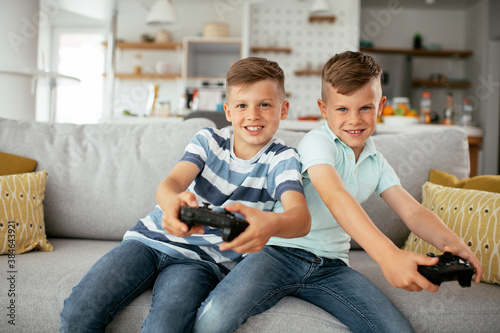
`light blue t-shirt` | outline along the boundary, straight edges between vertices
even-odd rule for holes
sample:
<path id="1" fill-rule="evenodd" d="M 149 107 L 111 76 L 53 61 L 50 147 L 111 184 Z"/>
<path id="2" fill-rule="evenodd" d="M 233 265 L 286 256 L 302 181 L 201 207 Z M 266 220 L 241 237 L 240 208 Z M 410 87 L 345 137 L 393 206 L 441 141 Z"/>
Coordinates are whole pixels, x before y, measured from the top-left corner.
<path id="1" fill-rule="evenodd" d="M 298 146 L 298 150 L 302 165 L 303 184 L 307 203 L 312 217 L 312 225 L 310 233 L 302 238 L 286 239 L 274 237 L 269 240 L 268 245 L 274 245 L 304 249 L 318 256 L 335 259 L 340 259 L 348 264 L 348 253 L 350 246 L 350 237 L 336 221 L 312 184 L 308 176 L 307 170 L 314 165 L 325 164 L 332 165 L 340 175 L 347 191 L 361 204 L 374 192 L 380 194 L 391 186 L 400 185 L 400 181 L 393 169 L 384 158 L 381 153 L 377 152 L 371 136 L 366 142 L 357 162 L 353 151 L 333 133 L 325 120 L 324 125 L 306 134 Z M 274 211 L 283 211 L 281 204 L 277 202 Z"/>

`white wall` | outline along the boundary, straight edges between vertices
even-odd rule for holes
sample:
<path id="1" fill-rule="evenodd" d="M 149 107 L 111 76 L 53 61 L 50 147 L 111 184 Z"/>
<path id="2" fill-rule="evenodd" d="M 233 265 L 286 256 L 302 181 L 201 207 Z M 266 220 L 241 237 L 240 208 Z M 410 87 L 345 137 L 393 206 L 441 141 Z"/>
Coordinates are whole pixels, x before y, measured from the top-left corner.
<path id="1" fill-rule="evenodd" d="M 1 0 L 0 23 L 0 51 L 0 71 L 4 70 L 28 72 L 33 72 L 37 67 L 38 22 L 40 18 L 38 14 L 39 10 L 39 0 L 10 1 Z M 35 107 L 35 96 L 32 92 L 32 77 L 27 75 L 20 75 L 0 73 L 0 99 L 3 105 L 0 109 L 0 117 L 22 120 L 35 120 L 36 116 Z"/>
<path id="2" fill-rule="evenodd" d="M 251 5 L 249 23 L 249 39 L 250 46 L 278 46 L 291 48 L 291 54 L 268 52 L 251 54 L 277 61 L 285 73 L 285 88 L 289 96 L 290 105 L 289 118 L 294 119 L 300 116 L 321 116 L 316 102 L 321 96 L 321 75 L 295 76 L 295 71 L 304 69 L 321 70 L 326 61 L 337 53 L 347 50 L 357 51 L 359 47 L 358 34 L 360 3 L 356 0 L 341 0 L 329 1 L 331 12 L 335 17 L 334 23 L 322 22 L 309 22 L 309 13 L 312 1 L 300 1 L 274 0 Z"/>

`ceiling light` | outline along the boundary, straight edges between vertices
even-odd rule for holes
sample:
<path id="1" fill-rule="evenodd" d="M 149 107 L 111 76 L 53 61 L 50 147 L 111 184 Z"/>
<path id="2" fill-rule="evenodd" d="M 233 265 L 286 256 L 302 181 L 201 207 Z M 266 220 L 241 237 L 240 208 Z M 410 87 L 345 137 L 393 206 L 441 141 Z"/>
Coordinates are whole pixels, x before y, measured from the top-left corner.
<path id="1" fill-rule="evenodd" d="M 157 0 L 152 7 L 148 15 L 146 20 L 147 24 L 158 24 L 175 23 L 179 21 L 177 15 L 173 6 L 170 0 Z"/>
<path id="2" fill-rule="evenodd" d="M 312 14 L 329 13 L 330 11 L 331 10 L 327 0 L 314 0 L 312 7 L 310 9 L 310 13 Z"/>

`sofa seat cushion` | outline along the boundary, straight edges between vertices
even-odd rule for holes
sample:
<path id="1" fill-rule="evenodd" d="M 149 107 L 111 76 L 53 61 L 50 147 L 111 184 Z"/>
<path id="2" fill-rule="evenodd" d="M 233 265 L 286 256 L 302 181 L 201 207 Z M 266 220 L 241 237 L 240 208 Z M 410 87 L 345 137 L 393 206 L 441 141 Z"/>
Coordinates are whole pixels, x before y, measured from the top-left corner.
<path id="1" fill-rule="evenodd" d="M 55 252 L 31 252 L 16 256 L 19 271 L 16 275 L 16 325 L 8 332 L 57 332 L 59 324 L 59 314 L 62 309 L 64 300 L 68 297 L 72 289 L 96 261 L 120 242 L 114 241 L 80 240 L 49 238 L 54 247 Z M 483 283 L 467 288 L 461 288 L 457 283 L 451 282 L 443 283 L 438 293 L 432 294 L 427 292 L 413 293 L 393 288 L 385 279 L 378 265 L 363 251 L 351 251 L 350 260 L 352 267 L 368 277 L 379 286 L 409 319 L 418 332 L 438 331 L 443 332 L 493 332 L 500 326 L 500 318 L 497 312 L 500 307 L 500 287 Z M 261 314 L 251 318 L 243 326 L 238 329 L 238 333 L 288 332 L 292 333 L 311 332 L 347 332 L 346 328 L 334 317 L 313 305 L 293 297 L 285 297 L 276 306 Z M 152 295 L 151 291 L 147 291 L 122 310 L 108 328 L 107 332 L 140 332 L 140 326 L 149 312 Z M 1 304 L 8 304 L 7 293 L 1 293 L 0 298 Z M 7 256 L 0 256 L 0 263 L 4 268 L 7 264 Z M 7 290 L 6 282 L 4 278 L 0 283 L 2 289 Z"/>
<path id="2" fill-rule="evenodd" d="M 365 275 L 383 291 L 408 319 L 414 327 L 416 332 L 497 332 L 500 325 L 500 316 L 497 315 L 500 308 L 500 286 L 484 283 L 477 284 L 473 283 L 470 288 L 462 288 L 457 281 L 444 282 L 437 293 L 431 293 L 426 291 L 418 292 L 410 292 L 392 287 L 385 278 L 380 268 L 372 258 L 364 251 L 351 251 L 349 256 L 351 267 Z"/>
<path id="3" fill-rule="evenodd" d="M 48 239 L 55 248 L 55 252 L 31 252 L 16 256 L 18 267 L 16 278 L 16 311 L 17 315 L 16 324 L 9 332 L 45 332 L 50 333 L 58 331 L 60 321 L 59 314 L 62 309 L 64 300 L 70 295 L 72 289 L 97 260 L 120 243 L 116 241 L 82 240 L 55 238 Z M 276 306 L 260 315 L 260 319 L 256 317 L 250 320 L 238 330 L 239 333 L 270 332 L 279 332 L 281 328 L 286 327 L 286 332 L 295 333 L 302 333 L 308 328 L 313 328 L 313 332 L 332 332 L 332 328 L 337 332 L 347 332 L 346 327 L 335 318 L 317 307 L 304 301 L 289 297 L 279 302 Z M 152 291 L 148 290 L 119 312 L 108 328 L 106 332 L 141 332 L 141 325 L 149 312 L 152 296 Z M 0 264 L 3 268 L 7 266 L 7 256 L 0 256 Z M 0 300 L 4 304 L 8 304 L 7 293 L 2 293 Z M 7 290 L 6 280 L 2 278 L 1 285 L 2 290 Z"/>

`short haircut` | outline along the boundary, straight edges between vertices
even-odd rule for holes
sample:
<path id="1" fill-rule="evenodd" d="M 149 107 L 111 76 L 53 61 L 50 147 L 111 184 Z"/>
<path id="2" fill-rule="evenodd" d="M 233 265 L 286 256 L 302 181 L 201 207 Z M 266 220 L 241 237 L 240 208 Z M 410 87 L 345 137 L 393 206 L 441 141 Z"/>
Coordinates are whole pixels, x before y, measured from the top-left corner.
<path id="1" fill-rule="evenodd" d="M 329 86 L 333 87 L 340 94 L 348 95 L 356 91 L 369 82 L 374 79 L 380 79 L 382 74 L 382 69 L 378 63 L 370 56 L 360 52 L 347 51 L 342 53 L 337 54 L 328 60 L 324 66 L 322 72 L 322 87 L 321 94 L 322 100 L 326 103 L 329 91 Z"/>
<path id="2" fill-rule="evenodd" d="M 226 83 L 226 95 L 229 95 L 230 88 L 237 85 L 248 85 L 259 81 L 268 79 L 275 80 L 278 86 L 278 90 L 283 100 L 285 97 L 285 92 L 284 83 L 285 79 L 284 72 L 276 62 L 260 57 L 249 57 L 240 60 L 231 66 L 227 74 Z"/>

